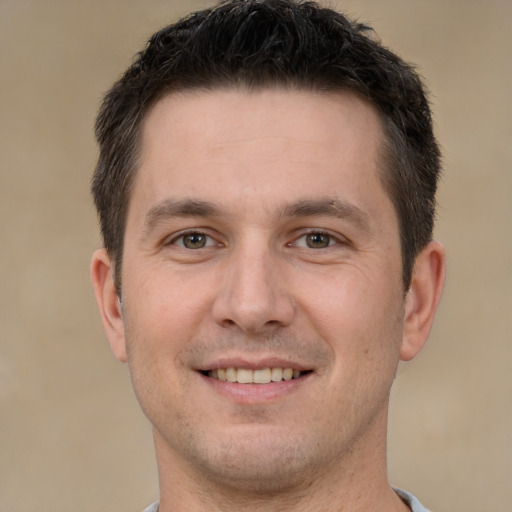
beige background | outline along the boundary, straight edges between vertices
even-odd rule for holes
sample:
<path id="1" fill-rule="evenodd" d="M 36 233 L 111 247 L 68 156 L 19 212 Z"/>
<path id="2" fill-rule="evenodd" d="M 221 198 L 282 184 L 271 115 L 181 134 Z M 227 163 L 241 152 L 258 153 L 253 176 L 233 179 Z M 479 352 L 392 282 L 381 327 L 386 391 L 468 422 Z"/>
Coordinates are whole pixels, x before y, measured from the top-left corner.
<path id="1" fill-rule="evenodd" d="M 158 495 L 150 430 L 133 397 L 126 368 L 113 359 L 102 332 L 88 278 L 89 255 L 99 244 L 95 214 L 87 191 L 96 154 L 91 125 L 101 96 L 155 29 L 205 2 L 150 0 L 0 0 L 0 429 L 0 512 L 139 511 Z M 401 368 L 393 394 L 390 441 L 390 470 L 393 483 L 417 493 L 436 512 L 509 512 L 512 501 L 512 4 L 510 0 L 346 0 L 343 9 L 374 25 L 384 42 L 410 61 L 417 62 L 432 91 L 439 138 L 444 148 L 445 175 L 441 187 L 437 236 L 448 248 L 449 275 L 443 304 L 429 346 L 415 362 Z"/>

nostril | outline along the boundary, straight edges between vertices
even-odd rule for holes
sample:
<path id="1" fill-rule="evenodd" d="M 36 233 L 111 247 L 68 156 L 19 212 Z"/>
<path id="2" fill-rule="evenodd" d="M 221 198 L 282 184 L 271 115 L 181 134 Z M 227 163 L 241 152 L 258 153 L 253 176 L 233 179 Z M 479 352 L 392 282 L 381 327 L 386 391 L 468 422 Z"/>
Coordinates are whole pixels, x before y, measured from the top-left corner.
<path id="1" fill-rule="evenodd" d="M 237 325 L 235 321 L 229 318 L 226 318 L 220 322 L 220 324 L 222 327 L 229 328 L 235 327 Z"/>

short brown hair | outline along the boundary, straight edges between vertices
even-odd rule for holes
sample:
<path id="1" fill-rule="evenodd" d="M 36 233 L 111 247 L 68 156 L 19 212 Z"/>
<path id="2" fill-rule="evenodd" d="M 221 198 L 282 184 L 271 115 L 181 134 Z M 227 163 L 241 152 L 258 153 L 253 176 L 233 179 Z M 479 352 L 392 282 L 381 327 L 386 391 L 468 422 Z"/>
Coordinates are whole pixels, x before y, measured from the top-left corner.
<path id="1" fill-rule="evenodd" d="M 291 0 L 227 0 L 212 8 L 198 12 L 157 32 L 132 65 L 107 93 L 96 121 L 96 136 L 101 150 L 92 183 L 93 196 L 99 215 L 104 244 L 115 265 L 115 278 L 119 293 L 125 225 L 131 187 L 138 164 L 141 124 L 154 104 L 167 93 L 187 89 L 211 89 L 224 86 L 242 86 L 254 89 L 270 86 L 280 86 L 317 91 L 351 90 L 369 102 L 380 113 L 386 136 L 383 151 L 385 170 L 381 177 L 399 218 L 404 286 L 408 288 L 416 255 L 431 240 L 435 214 L 435 196 L 440 168 L 440 153 L 433 131 L 430 109 L 422 81 L 413 68 L 376 41 L 369 26 L 349 20 L 346 16 L 312 2 L 299 2 Z"/>

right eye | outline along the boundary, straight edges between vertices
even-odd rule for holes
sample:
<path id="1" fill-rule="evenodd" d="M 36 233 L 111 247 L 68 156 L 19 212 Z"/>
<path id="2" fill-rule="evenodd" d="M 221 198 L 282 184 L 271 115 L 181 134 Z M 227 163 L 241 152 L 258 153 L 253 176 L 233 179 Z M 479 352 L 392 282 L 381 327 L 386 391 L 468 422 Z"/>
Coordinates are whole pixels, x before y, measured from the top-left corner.
<path id="1" fill-rule="evenodd" d="M 315 249 L 323 249 L 331 246 L 336 244 L 334 238 L 330 234 L 322 232 L 311 232 L 299 238 L 295 245 L 300 246 L 298 247 L 304 246 L 308 248 Z M 303 237 L 304 241 L 301 240 Z"/>
<path id="2" fill-rule="evenodd" d="M 183 248 L 192 250 L 197 249 L 201 249 L 206 247 L 210 247 L 216 245 L 216 241 L 209 236 L 201 232 L 195 232 L 191 232 L 183 233 L 171 241 L 171 244 L 173 244 Z"/>

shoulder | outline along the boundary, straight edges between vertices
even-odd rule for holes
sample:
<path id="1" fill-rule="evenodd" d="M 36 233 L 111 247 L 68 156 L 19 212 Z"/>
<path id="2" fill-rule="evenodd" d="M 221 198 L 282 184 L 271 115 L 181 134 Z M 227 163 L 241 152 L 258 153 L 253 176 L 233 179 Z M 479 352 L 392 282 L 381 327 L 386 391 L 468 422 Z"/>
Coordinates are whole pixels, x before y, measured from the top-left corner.
<path id="1" fill-rule="evenodd" d="M 158 512 L 159 504 L 159 502 L 155 502 L 152 504 L 143 511 L 144 512 Z"/>
<path id="2" fill-rule="evenodd" d="M 406 491 L 399 489 L 393 489 L 404 501 L 410 507 L 412 512 L 431 512 L 423 506 L 416 497 Z"/>

